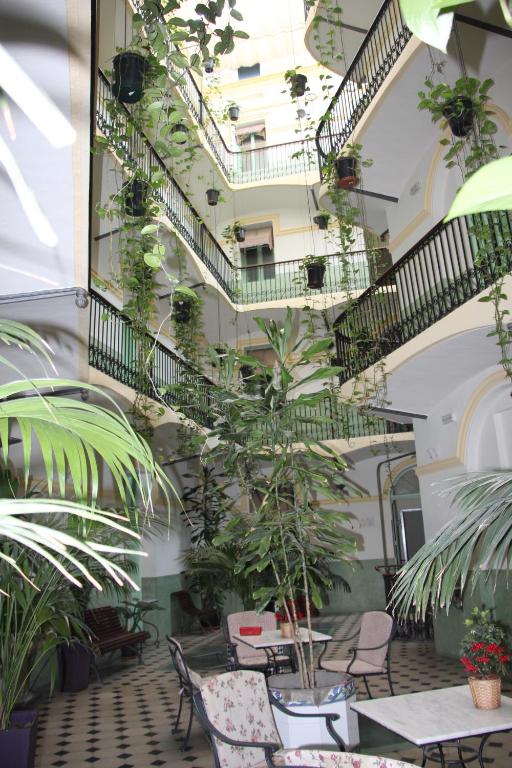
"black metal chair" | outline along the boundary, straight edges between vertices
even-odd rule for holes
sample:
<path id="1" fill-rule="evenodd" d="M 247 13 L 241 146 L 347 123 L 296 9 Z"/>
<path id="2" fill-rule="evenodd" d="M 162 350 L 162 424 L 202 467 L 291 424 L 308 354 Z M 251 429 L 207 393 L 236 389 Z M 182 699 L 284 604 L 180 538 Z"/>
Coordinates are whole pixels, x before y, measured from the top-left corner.
<path id="1" fill-rule="evenodd" d="M 179 707 L 178 712 L 172 733 L 176 734 L 179 728 L 184 699 L 188 700 L 190 706 L 187 730 L 181 748 L 182 752 L 190 749 L 189 742 L 194 711 L 193 698 L 194 691 L 199 689 L 203 681 L 200 675 L 190 669 L 185 659 L 181 645 L 175 638 L 168 636 L 166 637 L 173 665 L 178 677 L 179 689 Z"/>
<path id="2" fill-rule="evenodd" d="M 369 697 L 372 698 L 367 678 L 376 675 L 387 675 L 391 695 L 394 695 L 391 674 L 390 658 L 391 644 L 396 632 L 396 625 L 391 616 L 383 611 L 370 611 L 362 614 L 360 630 L 357 634 L 344 639 L 351 640 L 358 638 L 357 646 L 349 648 L 353 658 L 345 660 L 320 660 L 320 668 L 329 671 L 347 673 L 354 677 L 362 677 Z"/>

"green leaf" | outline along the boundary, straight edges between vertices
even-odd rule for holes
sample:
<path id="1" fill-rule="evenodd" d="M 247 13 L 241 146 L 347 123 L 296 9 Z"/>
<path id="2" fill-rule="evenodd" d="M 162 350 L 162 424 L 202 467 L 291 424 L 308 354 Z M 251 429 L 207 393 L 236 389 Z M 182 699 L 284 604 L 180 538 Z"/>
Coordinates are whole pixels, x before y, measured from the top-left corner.
<path id="1" fill-rule="evenodd" d="M 141 229 L 141 235 L 148 235 L 158 231 L 158 226 L 155 224 L 148 224 Z"/>
<path id="2" fill-rule="evenodd" d="M 450 36 L 453 22 L 453 13 L 448 13 L 440 15 L 439 9 L 435 8 L 432 0 L 400 0 L 400 6 L 406 23 L 413 34 L 425 43 L 434 47 L 446 53 L 448 40 Z"/>
<path id="3" fill-rule="evenodd" d="M 180 285 L 176 287 L 175 293 L 178 294 L 184 295 L 194 299 L 198 299 L 198 297 L 196 293 L 192 289 L 188 287 L 183 285 Z"/>
<path id="4" fill-rule="evenodd" d="M 159 256 L 155 254 L 151 253 L 144 254 L 144 263 L 151 268 L 156 270 L 160 269 L 161 265 L 161 260 Z"/>
<path id="5" fill-rule="evenodd" d="M 469 178 L 456 195 L 445 221 L 449 221 L 456 217 L 470 214 L 496 210 L 507 210 L 512 209 L 512 157 L 509 156 L 492 162 L 482 167 Z"/>

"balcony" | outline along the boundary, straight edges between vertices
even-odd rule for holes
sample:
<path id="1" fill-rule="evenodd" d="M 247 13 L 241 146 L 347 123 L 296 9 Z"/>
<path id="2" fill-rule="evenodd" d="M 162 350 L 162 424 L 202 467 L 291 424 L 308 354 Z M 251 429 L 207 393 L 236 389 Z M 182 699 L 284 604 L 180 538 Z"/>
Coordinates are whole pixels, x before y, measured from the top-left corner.
<path id="1" fill-rule="evenodd" d="M 193 421 L 208 428 L 213 426 L 210 393 L 214 383 L 148 333 L 146 339 L 150 353 L 142 350 L 129 318 L 94 291 L 90 291 L 89 365 L 119 382 L 156 400 L 180 411 Z M 329 424 L 304 424 L 304 439 L 331 440 L 409 432 L 409 426 L 386 421 L 364 414 L 355 407 L 345 406 L 326 396 L 326 400 L 314 409 L 315 416 L 324 414 L 336 419 L 336 428 Z M 297 415 L 306 418 L 314 413 L 310 407 Z M 148 373 L 141 377 L 141 367 L 145 368 Z M 161 394 L 160 389 L 167 389 L 166 394 Z"/>
<path id="2" fill-rule="evenodd" d="M 242 305 L 309 296 L 334 294 L 354 290 L 364 290 L 370 283 L 371 263 L 382 250 L 355 252 L 343 260 L 336 255 L 327 256 L 325 285 L 322 289 L 312 290 L 306 288 L 304 273 L 300 268 L 301 260 L 277 262 L 259 267 L 239 267 L 235 265 L 206 226 L 201 217 L 169 172 L 165 164 L 144 134 L 132 127 L 128 110 L 124 110 L 123 125 L 118 133 L 122 136 L 118 149 L 121 156 L 127 157 L 131 166 L 147 173 L 151 170 L 162 170 L 162 180 L 157 192 L 157 197 L 164 207 L 168 220 L 203 264 L 233 303 Z M 109 81 L 100 72 L 98 86 L 96 119 L 98 129 L 106 136 L 111 136 L 112 124 L 106 103 L 112 94 Z"/>
<path id="3" fill-rule="evenodd" d="M 352 306 L 337 318 L 335 330 L 338 365 L 345 367 L 341 379 L 342 383 L 357 375 L 434 324 L 493 284 L 499 276 L 512 270 L 512 215 L 509 211 L 492 214 L 482 214 L 456 219 L 446 224 L 442 222 L 437 225 L 357 299 Z M 487 232 L 485 239 L 477 233 Z"/>
<path id="4" fill-rule="evenodd" d="M 329 157 L 336 157 L 350 138 L 359 122 L 385 81 L 391 69 L 398 59 L 412 36 L 403 19 L 398 0 L 385 0 L 347 71 L 341 84 L 332 100 L 325 117 L 319 124 L 316 135 L 316 145 L 321 161 Z"/>

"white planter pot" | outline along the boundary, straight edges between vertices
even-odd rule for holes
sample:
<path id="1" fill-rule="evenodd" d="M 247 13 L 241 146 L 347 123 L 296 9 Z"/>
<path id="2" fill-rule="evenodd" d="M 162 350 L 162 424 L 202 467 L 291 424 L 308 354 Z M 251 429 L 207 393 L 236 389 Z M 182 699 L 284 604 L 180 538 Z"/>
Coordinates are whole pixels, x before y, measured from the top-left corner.
<path id="1" fill-rule="evenodd" d="M 339 719 L 332 724 L 349 751 L 360 742 L 357 715 L 350 706 L 356 699 L 352 677 L 346 675 L 319 671 L 317 675 L 317 688 L 313 691 L 298 689 L 298 676 L 293 674 L 275 675 L 269 678 L 268 684 L 271 695 L 278 699 L 282 705 L 303 714 L 313 714 L 334 713 L 339 715 Z M 332 748 L 336 743 L 327 730 L 325 718 L 301 718 L 286 714 L 273 705 L 276 725 L 285 748 L 314 747 Z"/>

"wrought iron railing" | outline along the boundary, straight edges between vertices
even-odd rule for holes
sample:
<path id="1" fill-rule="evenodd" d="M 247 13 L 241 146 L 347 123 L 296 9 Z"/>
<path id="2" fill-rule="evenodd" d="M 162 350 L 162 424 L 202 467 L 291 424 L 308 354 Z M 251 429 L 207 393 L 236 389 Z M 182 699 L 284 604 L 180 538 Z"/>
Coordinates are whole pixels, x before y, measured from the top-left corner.
<path id="1" fill-rule="evenodd" d="M 369 30 L 361 46 L 331 102 L 324 118 L 320 121 L 316 135 L 316 143 L 321 167 L 326 158 L 333 158 L 337 156 L 351 135 L 411 37 L 411 33 L 404 21 L 401 13 L 399 0 L 385 0 L 385 1 Z"/>
<path id="2" fill-rule="evenodd" d="M 214 383 L 148 333 L 142 342 L 134 331 L 131 320 L 97 293 L 90 291 L 89 364 L 123 384 L 152 398 L 158 402 L 180 410 L 189 418 L 199 424 L 209 427 L 213 427 L 211 392 Z M 373 435 L 380 435 L 409 430 L 407 426 L 392 423 L 362 413 L 357 408 L 342 405 L 327 398 L 316 407 L 297 411 L 297 415 L 304 419 L 326 415 L 336 423 L 304 424 L 297 437 L 324 440 Z"/>
<path id="3" fill-rule="evenodd" d="M 213 383 L 148 333 L 143 344 L 135 333 L 130 319 L 94 291 L 90 291 L 89 361 L 90 365 L 129 387 L 169 406 L 181 409 L 187 416 L 202 425 L 211 426 L 211 406 L 209 393 Z M 161 391 L 176 385 L 185 385 L 176 390 Z"/>
<path id="4" fill-rule="evenodd" d="M 347 381 L 435 323 L 495 282 L 500 276 L 512 270 L 512 215 L 509 211 L 463 217 L 437 225 L 371 286 L 336 319 L 335 328 L 338 364 L 344 367 L 342 381 Z"/>
<path id="5" fill-rule="evenodd" d="M 119 144 L 117 148 L 122 156 L 127 158 L 132 165 L 150 175 L 156 170 L 162 171 L 161 181 L 154 195 L 164 206 L 167 217 L 197 256 L 205 265 L 232 301 L 240 304 L 261 302 L 324 293 L 340 292 L 345 288 L 362 290 L 370 284 L 369 268 L 374 254 L 380 253 L 381 249 L 351 254 L 344 260 L 335 255 L 328 256 L 324 287 L 319 290 L 306 290 L 304 271 L 300 269 L 301 259 L 253 267 L 237 267 L 221 247 L 170 173 L 165 164 L 144 134 L 131 126 L 131 130 L 126 130 L 130 116 L 128 110 L 124 109 L 119 119 L 124 123 L 115 127 Z M 100 72 L 97 101 L 97 126 L 106 136 L 114 137 L 112 120 L 107 107 L 111 92 L 109 81 Z"/>

